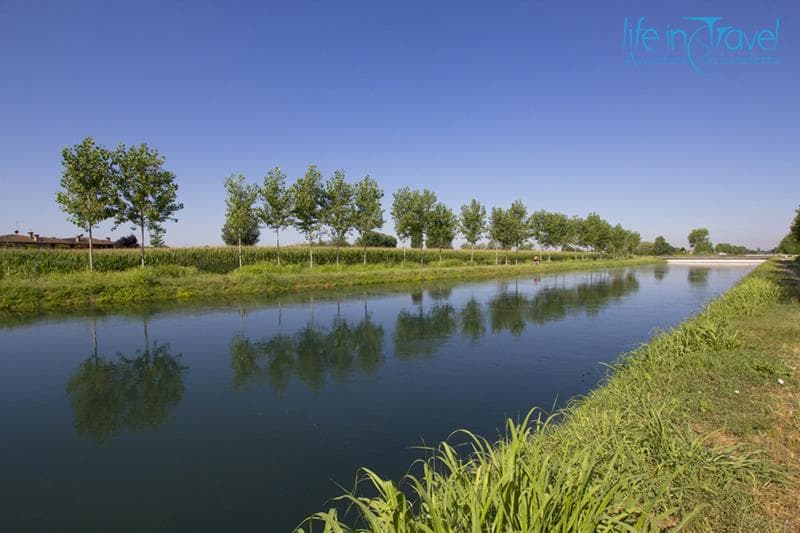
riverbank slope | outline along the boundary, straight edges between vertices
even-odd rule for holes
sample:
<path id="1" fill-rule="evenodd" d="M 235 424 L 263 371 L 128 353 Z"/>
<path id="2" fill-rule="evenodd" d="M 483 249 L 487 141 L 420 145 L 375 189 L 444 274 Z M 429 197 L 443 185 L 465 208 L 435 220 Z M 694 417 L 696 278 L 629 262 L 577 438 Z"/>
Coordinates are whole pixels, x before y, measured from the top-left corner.
<path id="1" fill-rule="evenodd" d="M 353 504 L 353 515 L 341 517 L 341 506 L 318 514 L 302 527 L 307 531 L 349 531 L 356 514 L 371 531 L 596 530 L 660 530 L 664 529 L 774 531 L 800 530 L 799 507 L 800 455 L 800 384 L 797 371 L 800 361 L 800 263 L 772 261 L 761 266 L 698 315 L 619 360 L 605 384 L 548 420 L 535 413 L 520 424 L 509 422 L 506 436 L 495 444 L 465 432 L 472 454 L 457 453 L 449 444 L 440 444 L 433 457 L 417 466 L 401 488 L 366 469 L 361 476 L 373 497 L 360 496 L 361 491 L 342 496 L 343 503 Z"/>
<path id="2" fill-rule="evenodd" d="M 652 258 L 618 260 L 576 260 L 500 265 L 475 265 L 441 262 L 424 265 L 416 264 L 320 265 L 312 269 L 298 265 L 277 266 L 272 263 L 257 263 L 232 272 L 219 274 L 200 272 L 196 268 L 172 265 L 128 269 L 120 272 L 78 272 L 27 277 L 7 277 L 0 280 L 0 312 L 29 312 L 78 309 L 90 306 L 108 307 L 142 303 L 198 299 L 227 299 L 245 296 L 270 295 L 298 291 L 448 279 L 457 280 L 474 280 L 583 270 L 628 267 L 662 262 Z"/>

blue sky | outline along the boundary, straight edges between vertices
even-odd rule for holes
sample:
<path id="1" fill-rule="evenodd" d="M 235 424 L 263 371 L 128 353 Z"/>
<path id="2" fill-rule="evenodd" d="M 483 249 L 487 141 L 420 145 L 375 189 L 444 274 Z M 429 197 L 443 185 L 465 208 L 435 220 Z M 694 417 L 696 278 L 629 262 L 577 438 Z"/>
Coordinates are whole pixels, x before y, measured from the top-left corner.
<path id="1" fill-rule="evenodd" d="M 401 186 L 428 187 L 453 209 L 475 197 L 487 204 L 506 206 L 519 197 L 530 207 L 583 215 L 591 210 L 642 233 L 646 240 L 660 234 L 682 246 L 691 227 L 708 226 L 713 240 L 772 248 L 783 236 L 800 201 L 798 26 L 797 2 L 548 2 L 530 1 L 466 2 L 285 1 L 277 2 L 45 2 L 0 0 L 0 233 L 32 230 L 44 234 L 76 234 L 53 200 L 60 178 L 60 150 L 88 135 L 109 146 L 147 142 L 167 156 L 167 167 L 177 174 L 183 210 L 177 223 L 166 226 L 170 245 L 219 244 L 224 214 L 223 178 L 234 171 L 260 182 L 269 167 L 282 166 L 291 179 L 301 175 L 308 164 L 317 164 L 326 176 L 341 167 L 353 181 L 370 172 L 386 190 L 387 232 L 393 230 L 388 211 L 392 192 Z M 681 26 L 681 17 L 711 15 L 749 31 L 772 27 L 779 17 L 778 64 L 718 66 L 700 75 L 687 65 L 626 65 L 622 45 L 624 18 L 645 17 L 645 27 Z M 131 231 L 125 226 L 112 234 L 107 223 L 97 233 L 118 236 Z"/>

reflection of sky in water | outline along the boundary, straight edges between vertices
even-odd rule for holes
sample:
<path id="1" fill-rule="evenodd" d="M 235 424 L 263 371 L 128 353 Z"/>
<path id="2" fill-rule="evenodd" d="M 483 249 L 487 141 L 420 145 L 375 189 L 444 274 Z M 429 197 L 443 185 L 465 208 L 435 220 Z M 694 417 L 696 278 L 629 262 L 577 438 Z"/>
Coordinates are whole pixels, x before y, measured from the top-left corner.
<path id="1" fill-rule="evenodd" d="M 162 311 L 144 315 L 52 318 L 0 328 L 0 416 L 4 429 L 0 460 L 5 482 L 0 490 L 0 510 L 10 529 L 47 529 L 55 523 L 60 531 L 153 530 L 288 530 L 339 492 L 333 480 L 351 487 L 357 466 L 368 465 L 387 475 L 401 476 L 417 453 L 407 447 L 445 439 L 452 430 L 465 427 L 492 438 L 507 416 L 516 417 L 534 406 L 549 408 L 589 389 L 603 376 L 605 363 L 649 338 L 655 328 L 674 325 L 739 279 L 748 269 L 657 266 L 633 270 L 586 272 L 464 284 L 434 283 L 396 293 L 387 288 L 356 291 L 333 298 L 302 296 L 257 306 Z"/>

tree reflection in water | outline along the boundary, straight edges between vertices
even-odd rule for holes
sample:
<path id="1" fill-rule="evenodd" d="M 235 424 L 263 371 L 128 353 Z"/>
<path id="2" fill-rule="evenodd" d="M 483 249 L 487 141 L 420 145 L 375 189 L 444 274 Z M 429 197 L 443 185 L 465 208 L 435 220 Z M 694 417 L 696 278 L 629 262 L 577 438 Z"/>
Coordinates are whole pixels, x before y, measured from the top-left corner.
<path id="1" fill-rule="evenodd" d="M 111 437 L 124 431 L 140 431 L 146 429 L 156 429 L 169 420 L 170 411 L 180 403 L 184 390 L 184 377 L 188 368 L 179 363 L 180 354 L 172 355 L 168 344 L 149 343 L 146 320 L 144 324 L 144 350 L 136 350 L 134 357 L 128 357 L 118 352 L 116 360 L 104 359 L 98 355 L 96 325 L 92 318 L 92 354 L 80 366 L 66 384 L 66 390 L 71 402 L 75 420 L 75 429 L 79 435 L 104 443 Z"/>
<path id="2" fill-rule="evenodd" d="M 279 332 L 273 336 L 257 341 L 252 341 L 241 332 L 232 340 L 230 350 L 234 389 L 240 389 L 250 384 L 267 383 L 279 394 L 284 393 L 291 377 L 296 377 L 317 392 L 321 390 L 328 375 L 338 382 L 344 381 L 350 373 L 356 370 L 371 374 L 379 367 L 383 359 L 383 327 L 374 323 L 370 319 L 365 299 L 363 319 L 357 324 L 342 318 L 339 312 L 331 326 L 326 328 L 316 325 L 312 319 L 299 331 L 290 335 Z"/>
<path id="3" fill-rule="evenodd" d="M 486 327 L 481 305 L 474 296 L 469 299 L 460 312 L 460 317 L 462 333 L 471 340 L 473 344 L 477 343 L 479 339 L 485 335 Z"/>
<path id="4" fill-rule="evenodd" d="M 491 329 L 492 334 L 506 331 L 519 336 L 529 324 L 542 324 L 563 319 L 571 314 L 581 312 L 594 316 L 613 301 L 638 290 L 639 284 L 634 273 L 624 273 L 593 273 L 583 282 L 567 288 L 565 280 L 553 278 L 554 286 L 538 288 L 530 295 L 519 288 L 519 282 L 501 283 L 497 295 L 484 304 L 472 295 L 459 310 L 451 304 L 451 288 L 445 287 L 410 292 L 411 304 L 400 310 L 395 320 L 392 340 L 395 356 L 401 360 L 434 356 L 447 341 L 459 332 L 472 343 L 476 343 Z M 297 378 L 315 391 L 320 391 L 328 378 L 340 383 L 355 371 L 374 373 L 384 360 L 383 350 L 384 328 L 371 320 L 364 300 L 364 317 L 357 323 L 342 317 L 338 311 L 330 325 L 320 326 L 314 322 L 312 310 L 309 322 L 297 332 L 290 334 L 280 332 L 255 342 L 246 336 L 243 330 L 231 340 L 230 350 L 234 389 L 240 389 L 252 384 L 267 383 L 279 394 L 283 393 L 292 378 Z M 425 306 L 425 298 L 430 298 L 430 305 Z"/>
<path id="5" fill-rule="evenodd" d="M 689 268 L 687 278 L 690 285 L 700 287 L 704 287 L 708 285 L 710 268 Z"/>
<path id="6" fill-rule="evenodd" d="M 654 276 L 657 281 L 662 281 L 666 276 L 668 272 L 669 268 L 667 264 L 658 264 L 654 266 Z"/>

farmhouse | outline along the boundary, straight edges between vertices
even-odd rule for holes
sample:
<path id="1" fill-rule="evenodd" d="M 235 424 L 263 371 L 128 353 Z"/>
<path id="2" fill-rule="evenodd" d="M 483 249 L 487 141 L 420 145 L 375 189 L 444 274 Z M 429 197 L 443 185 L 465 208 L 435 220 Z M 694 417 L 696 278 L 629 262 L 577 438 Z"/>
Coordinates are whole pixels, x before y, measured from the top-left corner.
<path id="1" fill-rule="evenodd" d="M 31 231 L 26 234 L 21 234 L 18 230 L 12 234 L 0 235 L 0 247 L 37 248 L 89 248 L 89 239 L 82 234 L 72 237 L 65 238 L 41 236 Z M 92 246 L 95 248 L 109 248 L 113 247 L 113 243 L 110 238 L 102 239 L 92 238 Z"/>

